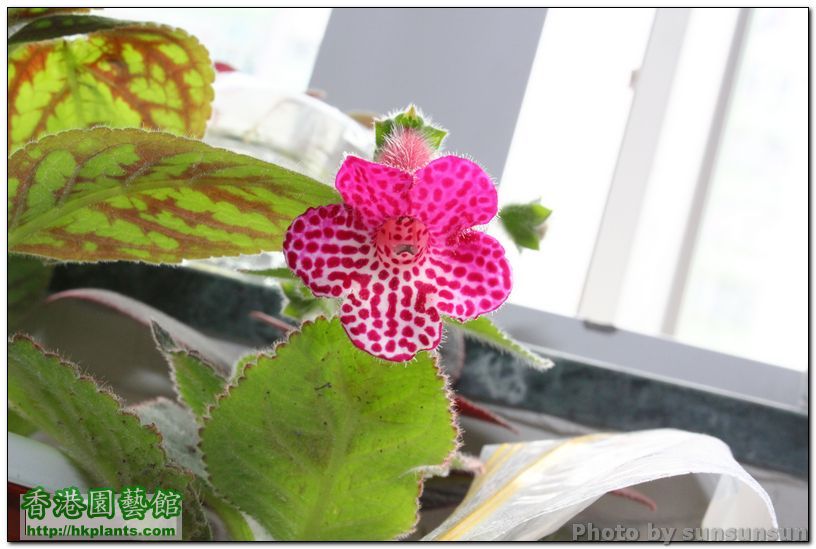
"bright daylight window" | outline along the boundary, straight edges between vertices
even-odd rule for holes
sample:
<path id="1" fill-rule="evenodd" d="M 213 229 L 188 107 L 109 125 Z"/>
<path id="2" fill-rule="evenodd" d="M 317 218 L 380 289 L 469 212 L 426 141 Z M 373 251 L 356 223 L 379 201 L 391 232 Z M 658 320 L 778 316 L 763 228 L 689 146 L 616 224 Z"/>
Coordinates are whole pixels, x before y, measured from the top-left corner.
<path id="1" fill-rule="evenodd" d="M 807 22 L 792 10 L 750 9 L 741 30 L 738 9 L 694 9 L 678 23 L 685 28 L 675 44 L 653 46 L 676 50 L 676 65 L 662 115 L 649 120 L 659 136 L 639 213 L 637 229 L 629 242 L 614 242 L 629 253 L 622 285 L 613 291 L 617 306 L 607 323 L 640 333 L 667 336 L 681 342 L 794 369 L 807 370 L 807 196 L 807 133 L 806 102 Z M 655 10 L 576 10 L 555 8 L 549 11 L 503 178 L 503 199 L 509 203 L 540 198 L 554 211 L 539 253 L 528 251 L 513 254 L 516 287 L 511 302 L 570 317 L 581 316 L 580 307 L 602 217 L 621 150 L 638 83 L 651 68 L 643 65 L 655 21 Z M 713 140 L 718 103 L 725 97 L 720 135 Z M 738 60 L 729 76 L 730 55 Z M 694 200 L 702 184 L 708 190 Z"/>
<path id="2" fill-rule="evenodd" d="M 801 69 L 807 64 L 808 48 L 807 21 L 794 11 L 779 9 L 756 9 L 749 26 L 746 47 L 740 67 L 714 173 L 675 335 L 680 340 L 801 370 L 807 370 L 808 206 L 808 168 L 807 73 Z"/>

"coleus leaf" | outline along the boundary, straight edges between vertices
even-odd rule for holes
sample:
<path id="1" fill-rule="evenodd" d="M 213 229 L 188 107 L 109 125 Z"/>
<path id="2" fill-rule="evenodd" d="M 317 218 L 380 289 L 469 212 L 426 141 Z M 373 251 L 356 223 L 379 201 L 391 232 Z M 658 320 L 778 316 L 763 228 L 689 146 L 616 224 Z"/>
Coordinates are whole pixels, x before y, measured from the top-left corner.
<path id="1" fill-rule="evenodd" d="M 85 130 L 72 130 L 48 136 L 14 153 L 9 159 L 9 250 L 70 261 L 135 260 L 157 263 L 279 250 L 284 232 L 293 219 L 309 207 L 340 201 L 334 190 L 303 175 L 266 162 L 169 134 L 133 129 L 96 128 Z"/>
<path id="2" fill-rule="evenodd" d="M 168 332 L 157 323 L 153 322 L 151 327 L 154 338 L 160 350 L 165 357 L 171 369 L 171 376 L 176 391 L 180 398 L 195 415 L 195 419 L 201 420 L 210 406 L 216 402 L 217 397 L 227 385 L 227 381 L 217 367 L 209 363 L 199 353 L 184 348 L 177 343 Z"/>
<path id="3" fill-rule="evenodd" d="M 278 540 L 386 540 L 410 531 L 417 521 L 417 496 L 421 489 L 421 468 L 446 463 L 457 446 L 457 432 L 444 378 L 440 374 L 431 354 L 421 353 L 409 364 L 385 362 L 359 350 L 349 342 L 339 321 L 321 319 L 304 325 L 301 332 L 291 335 L 288 342 L 277 347 L 274 356 L 262 353 L 249 359 L 242 377 L 219 401 L 204 424 L 201 444 L 212 484 L 235 505 L 253 516 Z"/>
<path id="4" fill-rule="evenodd" d="M 8 399 L 9 407 L 52 439 L 88 477 L 92 485 L 117 488 L 137 484 L 152 489 L 157 487 L 174 489 L 184 494 L 183 533 L 184 539 L 204 539 L 209 537 L 209 528 L 196 493 L 191 487 L 192 476 L 171 465 L 161 447 L 161 437 L 153 430 L 143 427 L 136 416 L 123 410 L 117 397 L 101 388 L 93 379 L 80 373 L 75 365 L 45 351 L 29 338 L 17 335 L 11 338 L 8 345 Z"/>
<path id="5" fill-rule="evenodd" d="M 58 14 L 38 18 L 28 23 L 8 38 L 8 45 L 12 46 L 28 42 L 39 41 L 120 27 L 138 25 L 131 21 L 125 21 L 92 15 Z"/>
<path id="6" fill-rule="evenodd" d="M 552 367 L 552 361 L 530 351 L 501 330 L 486 315 L 470 321 L 462 322 L 449 318 L 445 319 L 448 326 L 462 330 L 465 335 L 483 342 L 499 350 L 512 354 L 534 368 L 539 369 L 546 369 Z"/>
<path id="7" fill-rule="evenodd" d="M 498 216 L 502 225 L 514 242 L 520 248 L 539 249 L 541 240 L 544 234 L 545 223 L 551 214 L 551 210 L 536 202 L 526 204 L 516 204 L 504 206 L 499 212 Z"/>
<path id="8" fill-rule="evenodd" d="M 9 26 L 24 21 L 37 18 L 55 14 L 74 13 L 88 13 L 93 8 L 69 7 L 56 7 L 52 8 L 40 7 L 30 7 L 28 8 L 7 8 L 7 21 Z"/>
<path id="9" fill-rule="evenodd" d="M 8 301 L 7 311 L 8 313 L 9 327 L 13 328 L 28 311 L 45 296 L 52 274 L 52 267 L 44 264 L 40 259 L 13 254 L 8 256 L 8 263 L 7 267 L 8 277 L 7 295 Z"/>
<path id="10" fill-rule="evenodd" d="M 203 136 L 211 110 L 213 71 L 207 51 L 195 38 L 180 30 L 146 23 L 133 24 L 95 31 L 82 38 L 28 43 L 16 46 L 9 51 L 8 92 L 8 147 L 10 152 L 43 135 L 69 129 L 102 125 L 114 127 L 145 127 L 195 137 Z"/>

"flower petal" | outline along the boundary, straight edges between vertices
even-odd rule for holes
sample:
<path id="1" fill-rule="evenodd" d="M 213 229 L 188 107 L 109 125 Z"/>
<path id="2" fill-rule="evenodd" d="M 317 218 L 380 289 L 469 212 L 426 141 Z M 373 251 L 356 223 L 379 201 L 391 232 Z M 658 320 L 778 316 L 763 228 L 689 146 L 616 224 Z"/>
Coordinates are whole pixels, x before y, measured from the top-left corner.
<path id="1" fill-rule="evenodd" d="M 284 254 L 288 265 L 317 296 L 343 297 L 368 285 L 371 278 L 372 266 L 376 268 L 375 253 L 370 232 L 352 208 L 343 204 L 336 204 L 310 209 L 296 219 L 287 230 L 283 246 Z"/>
<path id="2" fill-rule="evenodd" d="M 407 214 L 409 207 L 407 195 L 413 181 L 412 175 L 395 168 L 367 161 L 354 156 L 348 156 L 337 173 L 335 185 L 346 203 L 353 207 L 363 218 L 369 228 L 376 228 L 384 221 L 392 217 Z"/>
<path id="3" fill-rule="evenodd" d="M 441 313 L 463 321 L 473 319 L 483 314 L 497 309 L 509 296 L 511 289 L 511 271 L 502 246 L 497 240 L 479 231 L 468 231 L 462 235 L 458 244 L 448 248 L 436 248 L 429 258 L 429 263 L 433 266 L 436 289 L 435 305 Z"/>
<path id="4" fill-rule="evenodd" d="M 359 348 L 371 354 L 390 361 L 406 361 L 412 359 L 418 351 L 435 348 L 441 340 L 442 328 L 439 312 L 432 305 L 434 286 L 417 278 L 406 283 L 402 275 L 411 271 L 405 270 L 389 279 L 373 281 L 369 287 L 348 297 L 341 307 L 340 319 L 352 342 Z"/>
<path id="5" fill-rule="evenodd" d="M 488 223 L 497 214 L 498 204 L 497 192 L 488 175 L 475 162 L 456 156 L 446 156 L 435 160 L 415 173 L 413 186 L 410 192 L 412 215 L 419 217 L 433 235 L 445 237 L 471 227 Z"/>

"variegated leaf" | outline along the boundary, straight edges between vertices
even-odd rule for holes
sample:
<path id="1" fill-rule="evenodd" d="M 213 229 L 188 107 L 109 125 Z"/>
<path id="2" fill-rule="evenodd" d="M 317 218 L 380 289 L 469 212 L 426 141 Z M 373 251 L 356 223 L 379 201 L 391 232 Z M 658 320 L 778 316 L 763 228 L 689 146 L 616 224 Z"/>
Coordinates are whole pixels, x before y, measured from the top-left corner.
<path id="1" fill-rule="evenodd" d="M 74 13 L 88 13 L 93 8 L 63 7 L 30 7 L 28 8 L 7 8 L 7 21 L 9 26 L 25 21 L 41 17 L 55 14 Z"/>
<path id="2" fill-rule="evenodd" d="M 135 23 L 113 29 L 104 29 L 70 41 L 62 39 L 18 45 L 10 50 L 8 61 L 8 146 L 10 152 L 43 135 L 69 129 L 96 125 L 155 128 L 183 135 L 198 137 L 203 135 L 211 110 L 213 71 L 207 51 L 195 38 L 178 29 L 142 23 Z"/>
<path id="3" fill-rule="evenodd" d="M 38 18 L 26 24 L 8 38 L 8 46 L 14 46 L 24 43 L 51 39 L 82 34 L 125 26 L 132 26 L 138 23 L 91 15 L 75 14 L 57 14 Z"/>
<path id="4" fill-rule="evenodd" d="M 283 234 L 293 218 L 312 207 L 341 201 L 333 189 L 295 172 L 256 159 L 169 134 L 133 129 L 97 129 L 65 131 L 33 143 L 9 157 L 8 243 L 11 251 L 73 261 L 122 260 L 176 263 L 182 260 L 255 253 L 280 249 Z"/>

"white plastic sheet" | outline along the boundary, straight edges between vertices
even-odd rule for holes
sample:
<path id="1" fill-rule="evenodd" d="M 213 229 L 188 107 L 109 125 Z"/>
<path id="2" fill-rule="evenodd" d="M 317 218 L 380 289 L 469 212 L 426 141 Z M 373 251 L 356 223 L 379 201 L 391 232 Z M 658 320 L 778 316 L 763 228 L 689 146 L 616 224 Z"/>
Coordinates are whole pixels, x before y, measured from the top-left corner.
<path id="1" fill-rule="evenodd" d="M 428 540 L 463 540 L 482 541 L 537 540 L 554 532 L 583 510 L 608 492 L 663 478 L 694 473 L 720 474 L 718 486 L 712 494 L 701 525 L 688 525 L 704 528 L 778 528 L 776 517 L 769 495 L 734 459 L 726 444 L 711 436 L 670 429 L 659 429 L 621 434 L 594 434 L 573 438 L 486 446 L 480 454 L 485 463 L 485 473 L 476 478 L 465 499 L 449 518 L 423 539 Z"/>

